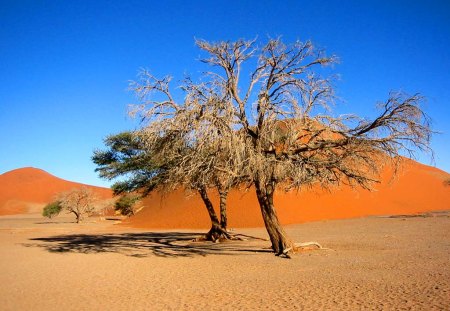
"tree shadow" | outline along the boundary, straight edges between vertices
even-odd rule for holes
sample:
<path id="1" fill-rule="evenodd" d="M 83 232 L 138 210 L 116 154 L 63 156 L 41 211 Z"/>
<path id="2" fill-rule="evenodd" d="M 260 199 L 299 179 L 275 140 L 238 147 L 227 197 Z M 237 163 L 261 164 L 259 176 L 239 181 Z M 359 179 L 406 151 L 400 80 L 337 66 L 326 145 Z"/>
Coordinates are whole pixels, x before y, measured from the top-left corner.
<path id="1" fill-rule="evenodd" d="M 76 221 L 39 221 L 41 222 L 36 222 L 33 224 L 42 225 L 52 225 L 69 224 L 76 224 Z"/>
<path id="2" fill-rule="evenodd" d="M 22 244 L 23 246 L 30 247 L 37 247 L 42 248 L 52 253 L 81 253 L 85 254 L 102 253 L 117 253 L 133 257 L 147 257 L 151 256 L 166 257 L 186 257 L 216 255 L 227 255 L 252 254 L 271 251 L 263 248 L 265 244 L 256 238 L 250 238 L 245 241 L 228 241 L 220 243 L 207 242 L 194 242 L 195 238 L 200 237 L 202 233 L 166 232 L 148 232 L 144 233 L 133 233 L 111 234 L 88 235 L 84 234 L 64 235 L 29 239 L 37 243 Z"/>

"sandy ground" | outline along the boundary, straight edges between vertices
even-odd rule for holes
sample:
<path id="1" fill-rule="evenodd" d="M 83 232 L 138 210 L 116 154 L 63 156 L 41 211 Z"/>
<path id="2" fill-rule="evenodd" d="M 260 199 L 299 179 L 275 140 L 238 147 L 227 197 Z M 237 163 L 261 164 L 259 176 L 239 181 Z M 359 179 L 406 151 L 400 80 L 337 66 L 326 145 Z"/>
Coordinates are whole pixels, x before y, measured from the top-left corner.
<path id="1" fill-rule="evenodd" d="M 331 250 L 311 250 L 296 254 L 291 260 L 274 257 L 267 249 L 269 242 L 252 238 L 245 241 L 216 244 L 190 241 L 202 230 L 151 231 L 114 225 L 112 221 L 99 221 L 75 225 L 70 218 L 59 218 L 51 223 L 43 218 L 6 216 L 0 217 L 0 310 L 261 310 L 450 310 L 450 213 L 439 212 L 418 217 L 379 217 L 326 221 L 287 226 L 288 233 L 296 241 L 317 241 Z M 267 238 L 264 228 L 240 229 L 234 232 L 255 237 Z"/>

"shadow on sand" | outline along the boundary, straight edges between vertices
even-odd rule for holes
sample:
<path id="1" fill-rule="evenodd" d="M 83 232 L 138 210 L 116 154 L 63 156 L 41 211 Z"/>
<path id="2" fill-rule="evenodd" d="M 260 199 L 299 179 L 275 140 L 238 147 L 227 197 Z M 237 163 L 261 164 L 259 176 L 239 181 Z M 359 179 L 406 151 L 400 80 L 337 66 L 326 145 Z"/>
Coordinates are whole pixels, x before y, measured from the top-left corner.
<path id="1" fill-rule="evenodd" d="M 247 253 L 247 254 L 265 252 L 271 252 L 267 249 L 262 249 L 268 244 L 258 240 L 258 238 L 246 237 L 247 241 L 229 241 L 220 243 L 206 242 L 195 242 L 194 239 L 202 235 L 201 233 L 165 232 L 149 232 L 143 233 L 104 234 L 94 235 L 77 234 L 75 235 L 64 235 L 29 239 L 37 243 L 22 244 L 27 247 L 39 247 L 53 253 L 81 253 L 85 254 L 100 253 L 119 253 L 127 256 L 138 257 L 158 256 L 161 257 L 186 257 L 216 255 L 237 255 Z"/>
<path id="2" fill-rule="evenodd" d="M 76 224 L 76 221 L 44 221 L 40 222 L 36 222 L 33 224 L 40 225 L 52 225 L 69 224 Z"/>

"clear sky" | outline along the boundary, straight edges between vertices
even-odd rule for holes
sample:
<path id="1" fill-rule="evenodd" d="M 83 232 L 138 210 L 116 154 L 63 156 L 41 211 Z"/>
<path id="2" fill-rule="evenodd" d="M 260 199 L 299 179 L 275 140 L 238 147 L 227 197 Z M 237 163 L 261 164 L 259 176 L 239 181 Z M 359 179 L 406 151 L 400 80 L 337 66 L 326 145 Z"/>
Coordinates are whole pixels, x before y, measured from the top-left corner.
<path id="1" fill-rule="evenodd" d="M 345 101 L 338 111 L 373 116 L 375 103 L 386 99 L 390 90 L 401 90 L 411 93 L 419 92 L 429 98 L 425 109 L 433 120 L 434 130 L 442 132 L 433 138 L 432 145 L 436 153 L 435 166 L 450 172 L 450 1 L 361 1 L 230 1 L 134 1 L 0 0 L 0 174 L 13 169 L 28 166 L 40 168 L 67 180 L 106 186 L 110 183 L 98 178 L 90 158 L 94 150 L 103 147 L 103 139 L 106 135 L 137 127 L 137 122 L 127 117 L 127 106 L 135 100 L 127 90 L 128 81 L 136 78 L 137 70 L 143 66 L 159 76 L 169 74 L 180 80 L 184 74 L 197 74 L 206 68 L 196 60 L 200 54 L 194 44 L 194 37 L 214 41 L 273 37 L 281 35 L 286 42 L 310 39 L 329 53 L 338 55 L 341 63 L 333 69 L 342 76 L 337 85 L 338 95 Z M 431 165 L 430 158 L 420 156 L 419 161 Z"/>

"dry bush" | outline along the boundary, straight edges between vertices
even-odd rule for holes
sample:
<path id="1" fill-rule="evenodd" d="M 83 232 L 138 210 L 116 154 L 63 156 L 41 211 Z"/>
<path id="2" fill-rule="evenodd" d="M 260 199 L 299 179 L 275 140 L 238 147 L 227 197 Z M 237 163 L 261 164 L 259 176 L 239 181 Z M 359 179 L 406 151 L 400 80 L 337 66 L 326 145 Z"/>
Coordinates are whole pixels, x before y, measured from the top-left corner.
<path id="1" fill-rule="evenodd" d="M 60 193 L 55 200 L 59 203 L 63 211 L 64 209 L 67 213 L 71 213 L 75 215 L 77 224 L 82 221 L 87 217 L 91 215 L 95 210 L 94 204 L 98 200 L 96 196 L 93 191 L 88 188 L 83 186 L 79 188 L 73 189 L 69 191 Z"/>

